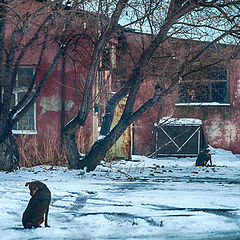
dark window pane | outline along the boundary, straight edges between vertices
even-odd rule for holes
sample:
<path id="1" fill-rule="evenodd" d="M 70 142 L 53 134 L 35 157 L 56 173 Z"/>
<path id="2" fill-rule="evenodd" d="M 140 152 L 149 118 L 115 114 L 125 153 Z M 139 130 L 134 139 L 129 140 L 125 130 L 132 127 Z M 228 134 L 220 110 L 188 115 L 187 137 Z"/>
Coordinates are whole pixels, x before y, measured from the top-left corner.
<path id="1" fill-rule="evenodd" d="M 17 123 L 14 124 L 12 129 L 15 130 L 17 130 Z"/>
<path id="2" fill-rule="evenodd" d="M 227 101 L 227 83 L 225 82 L 213 82 L 212 85 L 212 100 L 213 102 L 226 103 Z"/>
<path id="3" fill-rule="evenodd" d="M 183 103 L 194 102 L 195 100 L 195 92 L 194 88 L 195 88 L 193 83 L 182 83 L 184 84 L 180 84 L 179 93 L 180 102 Z"/>
<path id="4" fill-rule="evenodd" d="M 205 79 L 218 80 L 226 80 L 227 78 L 227 71 L 224 67 L 220 66 L 211 66 L 213 67 L 209 67 L 204 70 L 204 75 Z"/>
<path id="5" fill-rule="evenodd" d="M 195 102 L 199 103 L 204 102 L 214 102 L 225 103 L 228 101 L 227 82 L 227 71 L 224 67 L 220 66 L 212 66 L 204 69 L 203 71 L 191 74 L 189 77 L 190 83 L 181 83 L 179 86 L 179 101 L 182 103 L 188 103 Z"/>
<path id="6" fill-rule="evenodd" d="M 18 130 L 34 130 L 34 108 L 35 107 L 31 106 L 27 113 L 19 120 L 17 126 L 18 124 Z"/>
<path id="7" fill-rule="evenodd" d="M 31 106 L 27 113 L 18 121 L 17 126 L 17 130 L 34 130 L 34 106 Z"/>
<path id="8" fill-rule="evenodd" d="M 34 105 L 32 105 L 25 115 L 13 126 L 13 130 L 35 130 L 34 119 Z M 15 93 L 17 94 L 17 98 L 18 102 L 20 101 L 23 96 L 24 96 L 25 92 L 18 92 L 20 93 Z M 15 98 L 15 95 L 14 96 Z"/>
<path id="9" fill-rule="evenodd" d="M 10 106 L 12 108 L 16 105 L 15 98 L 15 94 L 12 94 Z"/>
<path id="10" fill-rule="evenodd" d="M 110 69 L 111 67 L 111 58 L 110 49 L 106 48 L 108 49 L 104 49 L 102 56 L 102 69 Z"/>
<path id="11" fill-rule="evenodd" d="M 32 80 L 33 76 L 33 68 L 19 68 L 18 73 L 18 87 L 28 87 L 30 84 Z"/>
<path id="12" fill-rule="evenodd" d="M 205 82 L 204 83 L 196 82 L 192 82 L 190 83 L 185 83 L 180 85 L 179 92 L 179 98 L 181 103 L 201 102 L 209 102 L 211 98 L 210 90 L 209 88 L 209 84 Z"/>
<path id="13" fill-rule="evenodd" d="M 25 115 L 19 120 L 18 125 L 18 130 L 34 130 L 34 106 L 32 105 Z M 19 102 L 22 97 L 23 97 L 25 93 L 23 92 L 22 92 L 18 94 L 18 100 Z"/>
<path id="14" fill-rule="evenodd" d="M 209 102 L 211 97 L 210 94 L 209 84 L 207 83 L 199 83 L 199 82 L 195 84 L 195 101 L 198 102 Z"/>

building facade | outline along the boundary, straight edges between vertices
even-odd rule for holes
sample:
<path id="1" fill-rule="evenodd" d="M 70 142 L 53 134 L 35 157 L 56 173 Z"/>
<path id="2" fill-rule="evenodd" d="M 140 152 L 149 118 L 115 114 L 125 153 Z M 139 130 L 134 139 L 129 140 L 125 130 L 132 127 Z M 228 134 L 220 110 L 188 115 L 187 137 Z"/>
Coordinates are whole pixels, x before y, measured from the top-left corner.
<path id="1" fill-rule="evenodd" d="M 175 118 L 189 118 L 201 120 L 201 125 L 208 144 L 216 148 L 222 148 L 240 154 L 240 56 L 236 54 L 235 46 L 220 45 L 214 45 L 202 56 L 198 60 L 191 62 L 195 54 L 203 48 L 206 43 L 179 39 L 169 38 L 158 50 L 154 55 L 149 65 L 146 77 L 139 92 L 134 109 L 139 107 L 154 94 L 156 88 L 167 89 L 173 83 L 174 87 L 152 108 L 148 110 L 127 130 L 126 139 L 121 140 L 122 144 L 127 143 L 127 147 L 123 149 L 127 158 L 131 158 L 131 153 L 148 155 L 155 151 L 155 137 L 154 124 L 164 117 Z M 68 49 L 65 67 L 63 68 L 64 57 L 60 58 L 57 64 L 46 81 L 40 95 L 24 117 L 14 126 L 12 131 L 18 143 L 20 155 L 20 166 L 27 166 L 39 164 L 67 165 L 66 159 L 62 156 L 62 136 L 63 126 L 75 116 L 81 104 L 85 79 L 88 73 L 93 47 L 88 37 L 82 37 L 80 50 L 78 45 Z M 104 114 L 104 109 L 107 99 L 125 83 L 144 46 L 147 46 L 151 39 L 149 35 L 126 31 L 121 33 L 108 44 L 101 57 L 101 62 L 96 80 L 92 89 L 94 100 L 85 125 L 75 134 L 79 152 L 86 153 L 98 136 Z M 12 106 L 16 105 L 27 90 L 36 70 L 40 53 L 42 46 L 40 42 L 36 42 L 26 54 L 22 60 L 16 78 L 16 86 L 13 92 Z M 36 85 L 38 85 L 57 52 L 57 45 L 53 43 L 48 45 L 39 68 Z M 188 63 L 186 70 L 177 80 L 173 78 L 184 63 Z M 13 30 L 9 24 L 6 28 L 6 42 L 10 42 L 10 36 Z M 79 23 L 72 26 L 73 30 L 79 27 L 84 28 L 84 24 Z M 87 50 L 84 55 L 82 49 Z M 120 108 L 124 108 L 122 102 Z M 119 146 L 115 147 L 119 151 Z"/>
<path id="2" fill-rule="evenodd" d="M 136 154 L 150 154 L 154 152 L 155 148 L 155 139 L 154 124 L 158 123 L 160 119 L 165 117 L 172 118 L 189 118 L 201 120 L 204 134 L 209 145 L 215 148 L 220 148 L 240 154 L 240 97 L 239 93 L 240 89 L 240 64 L 239 47 L 235 46 L 219 44 L 215 44 L 192 64 L 190 59 L 208 43 L 181 39 L 176 39 L 172 38 L 167 40 L 158 50 L 149 66 L 150 72 L 146 74 L 147 76 L 141 87 L 135 107 L 137 109 L 145 101 L 153 95 L 156 86 L 167 87 L 171 82 L 171 78 L 183 63 L 188 61 L 184 75 L 178 79 L 170 93 L 164 96 L 159 103 L 149 110 L 134 123 L 134 133 L 133 152 Z M 120 55 L 125 54 L 124 62 L 128 63 L 119 69 L 118 82 L 127 78 L 127 74 L 123 69 L 130 69 L 134 64 L 133 59 L 137 59 L 141 51 L 143 41 L 146 45 L 149 41 L 149 36 L 131 32 L 126 32 L 124 35 L 124 43 Z M 195 68 L 200 71 L 194 72 Z"/>

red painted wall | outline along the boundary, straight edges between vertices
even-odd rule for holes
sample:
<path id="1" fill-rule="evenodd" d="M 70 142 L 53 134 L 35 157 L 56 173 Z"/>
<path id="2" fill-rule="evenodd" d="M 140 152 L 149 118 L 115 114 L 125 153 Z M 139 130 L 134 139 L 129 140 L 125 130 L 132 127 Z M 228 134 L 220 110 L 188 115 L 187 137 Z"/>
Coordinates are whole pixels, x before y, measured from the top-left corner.
<path id="1" fill-rule="evenodd" d="M 174 106 L 178 99 L 177 90 L 168 96 L 163 98 L 161 102 L 149 110 L 140 118 L 134 124 L 134 141 L 133 145 L 135 154 L 149 154 L 152 150 L 152 133 L 154 124 L 159 118 L 167 116 L 174 117 L 192 117 L 201 119 L 203 122 L 203 127 L 209 144 L 213 146 L 233 151 L 235 153 L 240 153 L 239 138 L 240 134 L 240 116 L 239 112 L 240 108 L 240 60 L 232 60 L 229 71 L 230 81 L 230 106 L 203 106 L 199 107 L 187 106 Z M 61 113 L 59 109 L 49 107 L 50 103 L 56 104 L 61 98 L 61 80 L 62 76 L 61 61 L 59 61 L 46 83 L 41 94 L 37 100 L 36 105 L 36 117 L 37 135 L 17 135 L 16 137 L 20 148 L 21 164 L 24 166 L 46 163 L 53 164 L 66 164 L 65 160 L 60 157 L 60 117 Z M 147 45 L 150 40 L 150 36 L 132 33 L 124 33 L 119 39 L 117 58 L 117 67 L 114 71 L 114 77 L 112 80 L 112 91 L 119 89 L 127 78 L 133 66 L 136 62 L 140 54 L 141 46 L 143 42 Z M 84 65 L 76 63 L 76 76 L 71 60 L 67 60 L 66 77 L 67 84 L 66 91 L 66 100 L 72 107 L 66 113 L 66 123 L 76 114 L 81 102 L 84 81 L 90 61 L 90 55 L 84 57 Z M 90 147 L 98 133 L 97 124 L 97 117 L 93 110 L 91 110 L 85 126 L 81 128 L 76 135 L 79 151 L 85 153 Z M 145 101 L 153 95 L 154 91 L 155 79 L 149 75 L 142 85 L 135 106 L 135 110 Z M 51 64 L 52 60 L 56 53 L 56 47 L 53 45 L 46 50 L 40 69 L 40 73 L 37 80 L 39 82 L 47 67 Z M 37 64 L 37 56 L 41 50 L 37 44 L 26 55 L 24 59 L 21 63 L 22 66 L 33 66 Z M 186 41 L 181 41 L 181 45 L 179 45 L 179 53 L 184 52 L 187 46 Z M 8 42 L 10 33 L 13 29 L 8 25 L 6 42 Z M 169 50 L 167 54 L 171 54 L 168 41 L 164 48 Z M 87 44 L 91 53 L 91 46 L 86 40 L 83 44 Z M 68 53 L 77 57 L 73 51 Z M 161 53 L 161 47 L 158 52 Z"/>
<path id="2" fill-rule="evenodd" d="M 37 134 L 28 136 L 24 135 L 15 135 L 18 140 L 18 144 L 22 146 L 22 151 L 26 154 L 21 154 L 21 161 L 22 165 L 32 165 L 45 163 L 54 164 L 66 164 L 60 156 L 61 111 L 61 87 L 62 89 L 61 80 L 62 78 L 61 59 L 46 82 L 41 93 L 36 102 L 36 120 Z M 66 124 L 75 115 L 80 107 L 83 90 L 84 78 L 86 75 L 85 69 L 77 68 L 77 77 L 75 80 L 75 74 L 69 62 L 66 69 L 66 97 L 65 101 L 70 102 L 70 109 L 66 109 L 65 122 Z M 96 126 L 97 120 L 92 110 L 91 111 L 84 127 L 82 127 L 76 137 L 77 142 L 80 152 L 85 153 L 89 149 L 92 144 L 94 139 L 96 138 L 97 130 Z M 48 49 L 47 54 L 44 59 L 38 78 L 38 82 L 50 64 L 55 53 L 55 49 Z M 31 65 L 37 60 L 32 57 L 27 55 L 25 60 L 21 63 L 22 66 Z M 25 159 L 30 159 L 31 163 L 27 163 Z M 53 162 L 47 162 L 51 160 Z"/>
<path id="3" fill-rule="evenodd" d="M 67 165 L 66 160 L 60 154 L 61 115 L 62 64 L 60 59 L 45 83 L 41 93 L 36 102 L 36 122 L 37 134 L 27 135 L 15 135 L 19 147 L 20 155 L 20 166 L 29 166 L 41 164 Z M 69 105 L 66 110 L 65 119 L 66 124 L 76 114 L 80 106 L 83 93 L 83 88 L 88 69 L 91 59 L 92 45 L 87 38 L 82 40 L 82 48 L 85 44 L 87 51 L 78 56 L 79 50 L 75 45 L 75 49 L 69 49 L 66 52 L 77 60 L 74 65 L 70 58 L 66 57 L 66 101 Z M 80 152 L 85 153 L 90 147 L 98 134 L 97 123 L 97 119 L 92 109 L 85 124 L 76 135 L 77 144 Z M 47 48 L 43 56 L 43 59 L 37 79 L 37 85 L 38 85 L 47 68 L 51 65 L 53 59 L 58 49 L 53 41 Z M 41 48 L 40 40 L 28 51 L 19 66 L 31 66 L 36 67 Z M 27 1 L 25 8 L 22 5 L 21 12 L 30 11 L 34 8 L 38 9 L 41 4 L 34 1 Z M 27 42 L 37 29 L 32 24 L 23 40 Z M 6 45 L 10 40 L 10 35 L 14 28 L 12 24 L 7 24 L 6 29 Z M 45 16 L 40 14 L 39 23 L 43 20 Z M 70 27 L 77 29 L 78 27 L 76 22 Z M 91 91 L 95 92 L 95 86 Z M 82 62 L 82 57 L 85 60 Z M 58 26 L 56 26 L 56 32 Z"/>
<path id="4" fill-rule="evenodd" d="M 232 151 L 234 153 L 240 153 L 240 100 L 240 60 L 234 59 L 230 62 L 228 71 L 229 83 L 230 106 L 177 106 L 174 104 L 178 102 L 178 93 L 177 89 L 170 94 L 162 99 L 161 102 L 149 110 L 134 123 L 134 154 L 150 154 L 153 150 L 153 137 L 152 132 L 154 128 L 154 123 L 163 117 L 190 118 L 197 118 L 202 120 L 204 132 L 206 136 L 208 143 L 215 148 L 220 148 Z M 119 54 L 124 61 L 118 62 L 121 65 L 117 79 L 120 86 L 121 79 L 126 79 L 132 68 L 133 62 L 137 61 L 140 52 L 139 43 L 142 41 L 148 42 L 147 37 L 137 33 L 125 33 L 125 45 Z M 147 78 L 142 85 L 134 108 L 137 109 L 142 103 L 153 95 L 155 82 L 153 77 L 147 77 Z M 189 45 L 184 39 L 180 44 L 178 54 L 185 51 Z M 168 41 L 163 47 L 169 49 Z M 127 73 L 120 69 L 128 69 Z M 202 43 L 196 43 L 197 46 Z M 211 57 L 209 54 L 206 58 Z M 126 55 L 123 57 L 123 52 Z M 161 46 L 159 50 L 161 53 Z"/>

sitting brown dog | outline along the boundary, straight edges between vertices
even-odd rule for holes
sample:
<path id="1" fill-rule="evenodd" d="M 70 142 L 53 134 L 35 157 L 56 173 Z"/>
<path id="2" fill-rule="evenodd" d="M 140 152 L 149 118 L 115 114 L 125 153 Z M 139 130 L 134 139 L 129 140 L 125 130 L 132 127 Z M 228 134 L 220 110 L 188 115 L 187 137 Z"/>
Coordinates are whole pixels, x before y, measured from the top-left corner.
<path id="1" fill-rule="evenodd" d="M 32 182 L 27 182 L 24 186 L 29 186 L 31 198 L 26 209 L 23 214 L 22 221 L 24 228 L 30 228 L 34 227 L 35 228 L 40 227 L 41 223 L 43 223 L 44 219 L 44 213 L 45 215 L 45 227 L 49 227 L 47 221 L 49 209 L 49 207 L 51 200 L 51 193 L 45 184 L 39 181 L 34 181 Z"/>

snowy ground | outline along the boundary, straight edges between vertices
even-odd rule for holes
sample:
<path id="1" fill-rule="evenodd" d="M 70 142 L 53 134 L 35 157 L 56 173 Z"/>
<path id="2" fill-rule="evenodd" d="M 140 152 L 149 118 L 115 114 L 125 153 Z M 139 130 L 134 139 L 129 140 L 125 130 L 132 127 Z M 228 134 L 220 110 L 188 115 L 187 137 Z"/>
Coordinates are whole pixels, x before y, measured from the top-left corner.
<path id="1" fill-rule="evenodd" d="M 195 158 L 180 158 L 151 159 L 135 155 L 132 161 L 120 161 L 113 164 L 111 168 L 107 166 L 99 166 L 93 173 L 85 173 L 80 171 L 54 167 L 41 166 L 29 169 L 22 169 L 12 173 L 6 173 L 0 172 L 0 239 L 143 239 L 240 239 L 240 155 L 234 155 L 228 151 L 211 149 L 213 161 L 217 166 L 211 168 L 194 166 Z M 26 230 L 22 227 L 21 220 L 22 214 L 25 209 L 30 198 L 29 191 L 23 184 L 34 179 L 45 182 L 52 193 L 52 201 L 50 206 L 49 219 L 50 228 L 42 228 Z"/>

